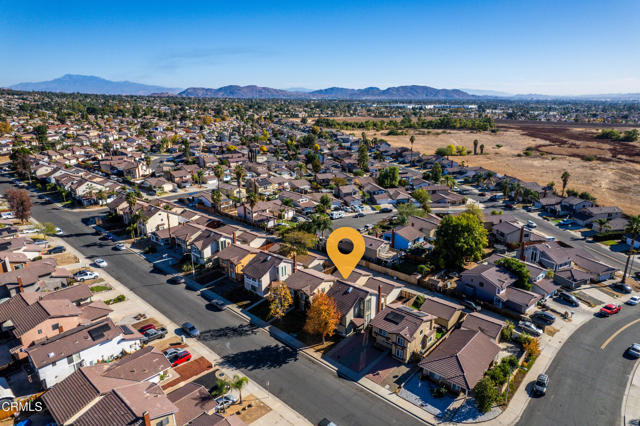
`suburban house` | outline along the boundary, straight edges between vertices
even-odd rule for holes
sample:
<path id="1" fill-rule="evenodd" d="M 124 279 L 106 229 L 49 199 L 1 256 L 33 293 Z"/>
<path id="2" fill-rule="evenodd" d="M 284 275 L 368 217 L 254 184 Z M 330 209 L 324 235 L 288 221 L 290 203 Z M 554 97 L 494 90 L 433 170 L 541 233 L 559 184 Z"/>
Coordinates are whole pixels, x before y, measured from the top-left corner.
<path id="1" fill-rule="evenodd" d="M 495 360 L 501 348 L 494 341 L 478 330 L 458 329 L 452 332 L 449 337 L 418 364 L 422 370 L 424 376 L 437 383 L 445 386 L 450 390 L 457 393 L 462 392 L 469 393 L 481 379 L 486 371 Z"/>
<path id="2" fill-rule="evenodd" d="M 435 324 L 443 328 L 444 330 L 448 330 L 455 326 L 460 319 L 463 312 L 463 306 L 458 304 L 441 298 L 431 297 L 426 297 L 423 304 L 420 307 L 420 311 L 425 312 L 435 317 Z"/>
<path id="3" fill-rule="evenodd" d="M 244 268 L 253 257 L 260 251 L 248 245 L 236 244 L 234 243 L 219 252 L 218 256 L 220 269 L 230 278 L 237 281 L 244 281 L 243 272 Z"/>
<path id="4" fill-rule="evenodd" d="M 363 257 L 366 260 L 384 265 L 391 265 L 397 262 L 400 258 L 399 253 L 391 248 L 389 241 L 369 235 L 363 235 L 365 246 L 365 251 Z"/>
<path id="5" fill-rule="evenodd" d="M 292 273 L 292 260 L 285 257 L 267 252 L 260 251 L 245 265 L 242 272 L 244 277 L 244 287 L 249 290 L 261 296 L 265 296 L 268 294 L 270 285 L 273 281 L 285 281 Z"/>
<path id="6" fill-rule="evenodd" d="M 583 226 L 588 226 L 598 219 L 603 219 L 610 220 L 617 219 L 622 217 L 622 210 L 616 206 L 592 206 L 581 209 L 573 218 L 576 223 Z"/>
<path id="7" fill-rule="evenodd" d="M 572 196 L 562 199 L 561 204 L 561 210 L 566 211 L 572 214 L 574 214 L 585 208 L 591 207 L 595 206 L 593 202 L 589 200 L 585 200 L 577 197 Z"/>
<path id="8" fill-rule="evenodd" d="M 395 281 L 379 276 L 374 277 L 368 276 L 364 276 L 360 279 L 359 279 L 357 284 L 376 293 L 379 297 L 379 306 L 377 310 L 382 310 L 383 308 L 397 300 L 401 295 L 402 290 L 405 286 L 400 282 Z"/>
<path id="9" fill-rule="evenodd" d="M 233 235 L 226 234 L 217 230 L 204 229 L 192 240 L 189 247 L 194 261 L 199 264 L 203 264 L 212 259 L 213 256 L 220 251 L 231 245 L 233 241 Z"/>
<path id="10" fill-rule="evenodd" d="M 300 310 L 304 311 L 309 307 L 311 298 L 319 292 L 326 293 L 336 280 L 338 278 L 313 269 L 305 269 L 301 268 L 295 270 L 285 281 L 286 286 L 293 292 L 293 306 Z"/>
<path id="11" fill-rule="evenodd" d="M 499 342 L 502 330 L 506 326 L 505 322 L 487 315 L 476 312 L 473 312 L 465 316 L 464 320 L 460 326 L 464 329 L 475 330 L 480 331 L 492 339 L 495 343 Z"/>
<path id="12" fill-rule="evenodd" d="M 392 248 L 399 250 L 407 250 L 417 245 L 424 243 L 427 236 L 416 228 L 409 225 L 405 225 L 394 228 L 389 232 L 386 232 L 383 236 L 384 239 L 389 241 Z"/>
<path id="13" fill-rule="evenodd" d="M 435 337 L 434 316 L 402 305 L 388 305 L 371 320 L 370 324 L 371 334 L 374 340 L 374 344 L 391 352 L 392 357 L 406 363 L 413 359 L 419 359 L 430 346 L 436 341 Z"/>
<path id="14" fill-rule="evenodd" d="M 577 268 L 589 273 L 591 281 L 596 282 L 604 281 L 614 277 L 616 269 L 602 262 L 596 260 L 584 250 L 565 245 L 561 245 L 557 242 L 548 242 L 546 243 L 529 246 L 525 248 L 525 257 L 528 261 L 540 264 L 546 268 L 552 270 L 556 273 L 563 270 L 567 270 L 571 268 Z M 572 278 L 567 275 L 566 278 Z"/>
<path id="15" fill-rule="evenodd" d="M 194 382 L 190 382 L 167 394 L 169 401 L 176 406 L 177 410 L 175 414 L 175 425 L 185 425 L 189 424 L 201 416 L 206 415 L 215 415 L 214 411 L 217 406 L 217 402 L 211 395 L 203 385 Z M 233 423 L 234 418 L 227 422 L 234 426 L 240 426 Z"/>
<path id="16" fill-rule="evenodd" d="M 53 337 L 34 343 L 26 349 L 30 364 L 42 385 L 46 389 L 63 380 L 79 368 L 86 365 L 93 365 L 100 362 L 112 360 L 124 354 L 133 352 L 140 348 L 142 337 L 138 332 L 125 325 L 117 326 L 108 318 L 103 320 L 64 331 Z"/>
<path id="17" fill-rule="evenodd" d="M 341 318 L 337 330 L 338 334 L 345 336 L 357 331 L 364 330 L 376 313 L 376 293 L 367 289 L 361 287 L 338 279 L 327 292 L 336 302 Z"/>

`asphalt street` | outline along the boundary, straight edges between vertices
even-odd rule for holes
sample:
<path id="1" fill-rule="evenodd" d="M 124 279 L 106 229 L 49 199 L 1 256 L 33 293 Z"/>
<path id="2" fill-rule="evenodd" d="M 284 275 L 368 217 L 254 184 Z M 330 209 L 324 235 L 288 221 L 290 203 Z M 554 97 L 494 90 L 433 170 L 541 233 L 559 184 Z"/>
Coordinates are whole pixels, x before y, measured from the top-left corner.
<path id="1" fill-rule="evenodd" d="M 341 425 L 417 425 L 421 422 L 354 383 L 340 378 L 332 371 L 307 357 L 283 345 L 263 331 L 258 330 L 236 315 L 226 311 L 220 312 L 207 308 L 205 300 L 196 293 L 185 289 L 183 285 L 168 285 L 166 275 L 154 271 L 150 263 L 130 251 L 115 251 L 111 242 L 97 240 L 92 228 L 82 223 L 81 219 L 96 214 L 91 212 L 73 212 L 38 199 L 34 195 L 32 216 L 40 222 L 52 222 L 63 229 L 65 240 L 89 259 L 102 258 L 109 262 L 106 271 L 176 323 L 193 322 L 201 331 L 201 340 L 223 358 L 224 362 L 242 371 L 251 379 L 267 389 L 314 424 L 326 417 Z M 5 175 L 0 180 L 0 191 L 4 192 L 11 185 Z"/>
<path id="2" fill-rule="evenodd" d="M 619 425 L 622 421 L 622 403 L 629 377 L 637 360 L 630 359 L 624 356 L 626 349 L 633 343 L 640 342 L 640 322 L 636 322 L 618 334 L 601 350 L 602 345 L 621 328 L 637 319 L 640 312 L 640 305 L 634 306 L 623 305 L 621 312 L 609 318 L 595 317 L 580 327 L 564 344 L 552 362 L 547 372 L 550 380 L 546 396 L 532 399 L 524 412 L 518 425 L 523 426 L 556 425 Z M 527 384 L 527 390 L 530 390 L 535 377 L 528 377 L 531 382 Z"/>

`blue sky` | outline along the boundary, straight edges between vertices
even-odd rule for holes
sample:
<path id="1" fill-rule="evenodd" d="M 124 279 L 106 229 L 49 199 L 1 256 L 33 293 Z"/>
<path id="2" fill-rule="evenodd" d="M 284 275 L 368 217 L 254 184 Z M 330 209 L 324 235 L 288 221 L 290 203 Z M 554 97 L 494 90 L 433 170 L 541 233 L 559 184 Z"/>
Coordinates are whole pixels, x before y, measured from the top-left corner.
<path id="1" fill-rule="evenodd" d="M 640 91 L 640 0 L 617 1 L 560 0 L 548 1 L 382 1 L 250 2 L 142 1 L 130 0 L 126 2 L 24 1 L 0 1 L 0 36 L 4 60 L 0 72 L 0 87 L 20 82 L 49 80 L 67 73 L 95 75 L 114 80 L 125 80 L 176 87 L 217 87 L 229 84 L 253 84 L 281 88 L 295 87 L 322 88 L 333 86 L 360 88 L 370 86 L 384 87 L 406 84 L 423 84 L 441 88 L 488 89 L 519 93 L 579 94 Z"/>

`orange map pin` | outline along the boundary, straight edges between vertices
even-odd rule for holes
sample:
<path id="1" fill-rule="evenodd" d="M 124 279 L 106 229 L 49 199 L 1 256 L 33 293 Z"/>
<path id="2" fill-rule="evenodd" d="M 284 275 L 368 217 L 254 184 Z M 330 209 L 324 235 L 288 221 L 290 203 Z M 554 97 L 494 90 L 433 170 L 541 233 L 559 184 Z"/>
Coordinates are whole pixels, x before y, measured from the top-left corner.
<path id="1" fill-rule="evenodd" d="M 365 248 L 364 238 L 356 229 L 349 227 L 342 227 L 333 231 L 327 239 L 326 248 L 327 253 L 344 279 L 347 279 L 364 254 Z M 339 251 L 338 246 L 339 242 L 344 239 L 351 241 L 354 249 L 348 254 L 344 254 Z"/>

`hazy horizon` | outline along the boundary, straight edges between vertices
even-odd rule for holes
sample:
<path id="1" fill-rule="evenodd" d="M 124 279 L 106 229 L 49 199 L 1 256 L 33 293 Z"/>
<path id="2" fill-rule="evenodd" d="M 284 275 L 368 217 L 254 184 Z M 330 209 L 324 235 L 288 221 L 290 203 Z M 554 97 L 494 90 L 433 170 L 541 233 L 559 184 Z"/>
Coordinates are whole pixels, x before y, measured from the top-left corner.
<path id="1" fill-rule="evenodd" d="M 604 3 L 572 0 L 565 2 L 540 1 L 530 5 L 498 0 L 487 5 L 464 0 L 447 5 L 441 2 L 368 2 L 362 5 L 327 2 L 317 5 L 284 2 L 275 6 L 257 2 L 234 4 L 201 1 L 186 5 L 160 1 L 150 5 L 118 1 L 103 5 L 72 1 L 62 4 L 42 2 L 0 4 L 0 36 L 5 42 L 5 57 L 13 64 L 0 70 L 0 86 L 7 87 L 17 83 L 48 81 L 66 74 L 92 75 L 115 81 L 127 81 L 176 88 L 256 85 L 265 87 L 322 89 L 335 86 L 353 88 L 424 85 L 442 89 L 463 89 L 505 92 L 512 94 L 579 95 L 640 92 L 640 55 L 635 54 L 640 41 L 640 3 L 628 0 Z"/>

